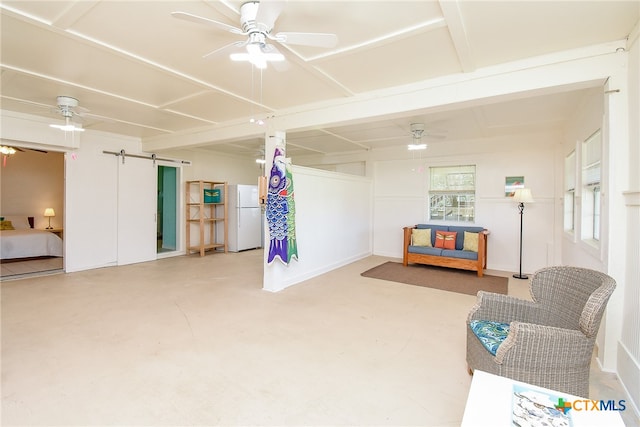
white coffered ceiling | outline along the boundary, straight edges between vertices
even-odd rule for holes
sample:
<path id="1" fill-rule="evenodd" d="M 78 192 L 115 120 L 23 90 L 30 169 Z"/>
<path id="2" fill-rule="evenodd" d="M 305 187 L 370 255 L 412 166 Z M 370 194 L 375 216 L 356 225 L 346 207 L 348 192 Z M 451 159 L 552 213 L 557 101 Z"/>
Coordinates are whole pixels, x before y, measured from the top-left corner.
<path id="1" fill-rule="evenodd" d="M 238 40 L 238 36 L 210 27 L 172 18 L 171 11 L 184 11 L 239 27 L 240 1 L 1 1 L 1 109 L 52 117 L 50 106 L 55 105 L 58 94 L 77 98 L 89 112 L 83 117 L 83 127 L 148 139 L 164 135 L 181 134 L 259 117 L 266 117 L 300 105 L 350 98 L 370 92 L 555 52 L 625 39 L 637 24 L 640 10 L 639 1 L 369 1 L 353 0 L 333 1 L 289 0 L 275 25 L 275 31 L 334 32 L 340 40 L 335 48 L 277 45 L 287 58 L 288 70 L 278 72 L 271 66 L 261 73 L 244 63 L 232 63 L 225 54 L 203 60 L 202 55 Z M 446 136 L 447 140 L 502 134 L 523 129 L 553 129 L 563 125 L 583 95 L 579 90 L 484 105 L 464 106 L 446 111 L 412 112 L 404 116 L 289 132 L 290 154 L 338 153 L 406 144 L 411 122 L 427 123 L 427 132 Z M 209 148 L 230 153 L 254 153 L 262 132 L 257 128 L 255 137 L 217 141 Z"/>

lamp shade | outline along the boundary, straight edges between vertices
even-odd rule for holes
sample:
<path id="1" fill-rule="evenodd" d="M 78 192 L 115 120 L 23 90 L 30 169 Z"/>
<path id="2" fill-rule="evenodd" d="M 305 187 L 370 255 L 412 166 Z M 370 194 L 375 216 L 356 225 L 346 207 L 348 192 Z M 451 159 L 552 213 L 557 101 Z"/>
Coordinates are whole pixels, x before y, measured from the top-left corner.
<path id="1" fill-rule="evenodd" d="M 516 189 L 513 198 L 515 202 L 520 203 L 530 203 L 534 202 L 531 192 L 531 190 L 527 188 L 518 188 L 520 189 Z"/>
<path id="2" fill-rule="evenodd" d="M 45 217 L 55 217 L 55 212 L 53 208 L 46 208 L 44 214 Z"/>

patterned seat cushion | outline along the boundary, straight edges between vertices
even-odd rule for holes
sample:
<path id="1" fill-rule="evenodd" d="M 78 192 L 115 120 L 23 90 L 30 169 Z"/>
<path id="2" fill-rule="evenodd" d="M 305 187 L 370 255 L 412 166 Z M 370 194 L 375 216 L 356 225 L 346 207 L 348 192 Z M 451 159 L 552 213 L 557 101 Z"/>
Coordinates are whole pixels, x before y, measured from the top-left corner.
<path id="1" fill-rule="evenodd" d="M 470 326 L 473 332 L 483 345 L 494 357 L 498 348 L 508 335 L 509 331 L 509 324 L 505 323 L 482 320 L 474 320 L 470 322 Z"/>

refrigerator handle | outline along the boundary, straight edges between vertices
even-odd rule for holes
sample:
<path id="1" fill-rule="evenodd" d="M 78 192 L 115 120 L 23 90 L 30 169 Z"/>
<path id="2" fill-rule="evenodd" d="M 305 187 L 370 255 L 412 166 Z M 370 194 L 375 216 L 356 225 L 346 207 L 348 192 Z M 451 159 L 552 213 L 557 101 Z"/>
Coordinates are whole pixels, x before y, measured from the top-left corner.
<path id="1" fill-rule="evenodd" d="M 241 228 L 241 222 L 240 224 L 241 218 L 240 211 L 241 213 L 241 207 L 242 207 L 240 203 L 241 199 L 240 194 L 240 187 L 238 187 L 238 191 L 236 191 L 236 195 L 237 201 L 236 206 L 237 224 L 238 228 Z"/>

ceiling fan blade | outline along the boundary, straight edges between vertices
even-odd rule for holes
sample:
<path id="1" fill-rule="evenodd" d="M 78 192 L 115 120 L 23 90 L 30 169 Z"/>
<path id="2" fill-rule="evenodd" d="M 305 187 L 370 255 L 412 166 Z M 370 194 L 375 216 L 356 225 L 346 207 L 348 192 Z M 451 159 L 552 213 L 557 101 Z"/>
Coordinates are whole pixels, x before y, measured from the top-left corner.
<path id="1" fill-rule="evenodd" d="M 338 40 L 336 34 L 324 33 L 312 33 L 290 32 L 281 32 L 270 38 L 271 38 L 279 42 L 287 44 L 291 44 L 322 47 L 326 47 L 328 48 L 337 46 Z"/>
<path id="2" fill-rule="evenodd" d="M 259 4 L 255 19 L 257 23 L 266 25 L 266 31 L 268 32 L 272 30 L 274 26 L 277 19 L 284 8 L 286 1 L 276 0 L 272 1 L 266 0 L 261 0 Z"/>
<path id="3" fill-rule="evenodd" d="M 229 44 L 203 55 L 203 58 L 208 58 L 224 52 L 233 48 L 241 47 L 246 45 L 248 41 L 244 40 L 246 41 L 239 41 Z"/>
<path id="4" fill-rule="evenodd" d="M 247 35 L 241 29 L 221 22 L 202 17 L 185 12 L 176 11 L 171 13 L 172 16 L 176 18 L 192 22 L 209 26 L 227 31 L 236 34 L 243 35 Z"/>

